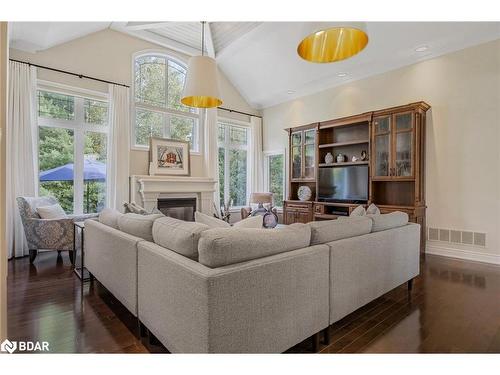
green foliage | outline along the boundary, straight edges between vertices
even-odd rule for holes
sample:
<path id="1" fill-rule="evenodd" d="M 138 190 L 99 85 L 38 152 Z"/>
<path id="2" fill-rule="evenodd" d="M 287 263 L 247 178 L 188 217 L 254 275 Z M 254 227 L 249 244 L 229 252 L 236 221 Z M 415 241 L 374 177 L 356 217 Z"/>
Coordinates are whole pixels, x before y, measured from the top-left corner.
<path id="1" fill-rule="evenodd" d="M 271 155 L 269 158 L 269 189 L 273 194 L 274 202 L 275 206 L 281 207 L 283 204 L 283 192 L 284 178 L 283 173 L 284 169 L 283 165 L 284 163 L 284 159 L 283 155 Z"/>

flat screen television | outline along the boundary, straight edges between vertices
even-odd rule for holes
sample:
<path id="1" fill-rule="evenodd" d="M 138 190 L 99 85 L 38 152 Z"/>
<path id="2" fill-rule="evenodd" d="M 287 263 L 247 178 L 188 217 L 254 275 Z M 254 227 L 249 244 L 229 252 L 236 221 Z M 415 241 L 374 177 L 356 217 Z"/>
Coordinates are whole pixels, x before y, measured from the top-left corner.
<path id="1" fill-rule="evenodd" d="M 368 199 L 369 174 L 367 165 L 359 165 L 357 166 L 344 166 L 323 168 L 319 168 L 319 183 L 318 200 L 322 201 L 333 202 L 358 203 L 365 203 Z"/>

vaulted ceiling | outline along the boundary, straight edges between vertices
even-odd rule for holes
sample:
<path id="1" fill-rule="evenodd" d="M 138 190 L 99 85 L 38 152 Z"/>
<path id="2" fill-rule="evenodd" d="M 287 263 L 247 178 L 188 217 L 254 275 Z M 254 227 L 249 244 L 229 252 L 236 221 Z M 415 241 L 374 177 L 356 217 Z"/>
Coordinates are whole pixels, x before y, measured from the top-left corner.
<path id="1" fill-rule="evenodd" d="M 362 52 L 350 59 L 330 64 L 315 64 L 304 61 L 296 53 L 297 44 L 307 34 L 306 30 L 313 31 L 315 24 L 300 22 L 210 22 L 206 30 L 206 53 L 215 57 L 221 69 L 251 106 L 262 108 L 315 92 L 381 73 L 454 51 L 500 38 L 500 22 L 405 22 L 367 22 L 369 39 L 368 45 Z M 11 47 L 33 52 L 48 48 L 108 27 L 190 55 L 200 54 L 201 27 L 199 22 L 78 22 L 38 23 L 18 22 L 11 24 Z"/>

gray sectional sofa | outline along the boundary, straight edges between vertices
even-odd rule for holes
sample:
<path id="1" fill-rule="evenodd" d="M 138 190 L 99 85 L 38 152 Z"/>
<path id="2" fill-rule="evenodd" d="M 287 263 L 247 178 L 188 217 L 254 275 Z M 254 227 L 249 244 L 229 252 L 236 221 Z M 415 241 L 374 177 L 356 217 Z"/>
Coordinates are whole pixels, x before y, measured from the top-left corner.
<path id="1" fill-rule="evenodd" d="M 279 353 L 316 334 L 367 303 L 419 275 L 419 224 L 408 223 L 408 217 L 404 212 L 292 225 L 278 229 L 211 229 L 204 224 L 180 221 L 169 217 L 121 214 L 107 210 L 101 214 L 100 221 L 86 221 L 85 246 L 85 267 L 158 338 L 169 351 L 176 353 Z"/>

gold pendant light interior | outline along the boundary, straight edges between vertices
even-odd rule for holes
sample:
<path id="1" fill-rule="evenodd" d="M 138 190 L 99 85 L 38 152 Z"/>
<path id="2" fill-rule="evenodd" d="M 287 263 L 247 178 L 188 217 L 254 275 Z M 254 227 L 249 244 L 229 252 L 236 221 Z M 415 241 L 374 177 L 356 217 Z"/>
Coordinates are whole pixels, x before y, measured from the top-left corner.
<path id="1" fill-rule="evenodd" d="M 297 48 L 299 56 L 308 61 L 318 63 L 327 63 L 339 61 L 352 57 L 364 49 L 368 42 L 368 36 L 363 30 L 350 27 L 336 27 L 318 31 L 309 35 L 301 41 Z"/>

